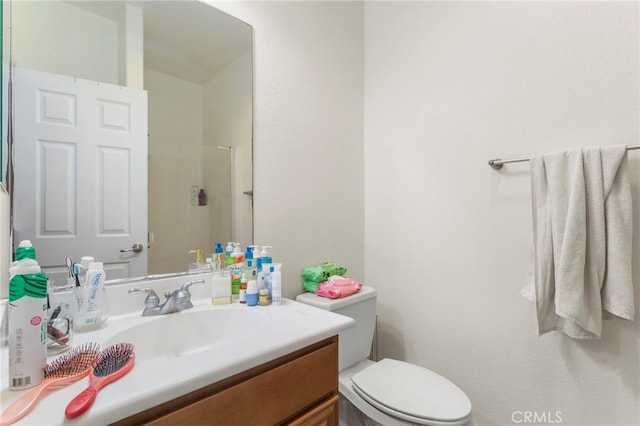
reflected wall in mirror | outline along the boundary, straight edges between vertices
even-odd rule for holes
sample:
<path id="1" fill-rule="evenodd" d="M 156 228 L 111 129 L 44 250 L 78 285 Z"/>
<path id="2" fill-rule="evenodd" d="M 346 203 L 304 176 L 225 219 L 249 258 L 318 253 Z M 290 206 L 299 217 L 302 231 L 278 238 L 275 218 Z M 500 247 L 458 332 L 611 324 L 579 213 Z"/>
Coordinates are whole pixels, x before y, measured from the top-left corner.
<path id="1" fill-rule="evenodd" d="M 23 239 L 33 240 L 39 261 L 57 284 L 66 284 L 65 256 L 71 256 L 77 263 L 84 254 L 103 262 L 109 279 L 186 271 L 193 258 L 187 251 L 201 247 L 209 257 L 216 242 L 237 241 L 244 246 L 252 243 L 252 100 L 252 28 L 245 23 L 200 1 L 46 1 L 11 1 L 13 52 L 14 133 L 15 137 L 14 245 Z M 145 247 L 141 254 L 126 250 L 138 242 Z M 197 196 L 202 188 L 207 203 Z"/>

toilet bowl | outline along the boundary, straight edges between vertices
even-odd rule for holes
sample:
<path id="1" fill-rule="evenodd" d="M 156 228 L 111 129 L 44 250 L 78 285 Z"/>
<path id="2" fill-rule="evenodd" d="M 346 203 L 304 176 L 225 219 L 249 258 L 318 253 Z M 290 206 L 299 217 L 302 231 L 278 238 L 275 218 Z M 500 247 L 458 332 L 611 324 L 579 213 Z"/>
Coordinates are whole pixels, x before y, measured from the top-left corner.
<path id="1" fill-rule="evenodd" d="M 376 362 L 368 359 L 375 326 L 376 296 L 375 289 L 365 286 L 358 293 L 343 299 L 327 299 L 308 293 L 297 296 L 297 301 L 353 318 L 357 322 L 354 327 L 339 334 L 339 366 L 340 426 L 405 426 L 416 425 L 439 426 L 472 426 L 471 403 L 467 396 L 453 383 L 435 372 L 420 366 L 399 360 L 385 359 Z"/>

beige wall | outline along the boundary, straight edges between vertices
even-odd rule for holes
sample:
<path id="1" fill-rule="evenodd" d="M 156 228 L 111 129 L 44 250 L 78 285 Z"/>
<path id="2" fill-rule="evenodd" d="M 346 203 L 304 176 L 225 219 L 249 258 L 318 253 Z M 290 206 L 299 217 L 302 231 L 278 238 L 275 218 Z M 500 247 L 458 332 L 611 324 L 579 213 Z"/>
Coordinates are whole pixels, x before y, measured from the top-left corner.
<path id="1" fill-rule="evenodd" d="M 191 249 L 204 248 L 206 252 L 212 249 L 211 244 L 207 237 L 209 230 L 209 209 L 205 207 L 191 206 L 191 186 L 205 187 L 203 168 L 203 91 L 200 85 L 147 69 L 145 73 L 145 88 L 148 92 L 149 105 L 148 174 L 149 178 L 148 199 L 148 231 L 154 234 L 154 242 L 150 243 L 148 271 L 153 274 L 181 271 L 186 271 L 189 263 L 194 261 L 194 256 L 187 253 Z"/>
<path id="2" fill-rule="evenodd" d="M 252 52 L 248 51 L 209 80 L 204 86 L 204 139 L 206 162 L 204 170 L 206 180 L 210 187 L 210 228 L 214 241 L 225 243 L 229 241 L 239 242 L 243 247 L 252 243 L 252 199 L 242 193 L 252 188 L 251 174 L 252 160 L 252 97 L 253 93 L 252 74 Z M 232 152 L 218 149 L 217 146 L 232 147 Z M 231 205 L 225 200 L 233 200 Z"/>
<path id="3" fill-rule="evenodd" d="M 290 298 L 301 292 L 301 271 L 306 266 L 328 260 L 339 262 L 349 269 L 350 275 L 357 279 L 364 280 L 363 141 L 363 4 L 358 2 L 213 2 L 213 4 L 252 25 L 254 34 L 254 242 L 261 245 L 272 245 L 274 262 L 283 262 L 283 293 Z"/>
<path id="4" fill-rule="evenodd" d="M 12 6 L 14 66 L 114 84 L 118 84 L 118 26 L 116 22 L 99 16 L 60 0 L 50 0 L 46 1 L 13 1 Z"/>

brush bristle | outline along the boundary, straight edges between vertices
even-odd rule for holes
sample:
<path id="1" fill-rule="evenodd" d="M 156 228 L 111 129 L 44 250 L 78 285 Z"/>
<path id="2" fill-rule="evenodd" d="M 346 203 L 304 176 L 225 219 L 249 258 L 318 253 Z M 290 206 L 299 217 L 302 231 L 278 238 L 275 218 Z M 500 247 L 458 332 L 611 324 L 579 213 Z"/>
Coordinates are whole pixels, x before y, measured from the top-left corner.
<path id="1" fill-rule="evenodd" d="M 59 378 L 68 377 L 85 372 L 91 369 L 95 362 L 99 353 L 99 344 L 90 342 L 74 348 L 44 367 L 44 378 Z"/>
<path id="2" fill-rule="evenodd" d="M 93 370 L 93 374 L 96 376 L 106 376 L 122 368 L 130 359 L 133 353 L 133 344 L 129 343 L 118 343 L 107 348 L 100 353 L 94 363 Z"/>

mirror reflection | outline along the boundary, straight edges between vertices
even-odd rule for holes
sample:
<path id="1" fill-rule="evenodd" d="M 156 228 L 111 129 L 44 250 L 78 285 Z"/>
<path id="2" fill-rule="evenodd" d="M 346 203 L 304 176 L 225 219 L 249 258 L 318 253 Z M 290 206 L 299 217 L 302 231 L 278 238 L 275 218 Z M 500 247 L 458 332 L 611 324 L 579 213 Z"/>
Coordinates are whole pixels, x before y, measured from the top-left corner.
<path id="1" fill-rule="evenodd" d="M 238 241 L 244 246 L 252 243 L 252 29 L 246 24 L 200 1 L 47 1 L 11 1 L 13 105 L 12 120 L 15 144 L 14 241 L 32 239 L 44 271 L 58 283 L 66 283 L 65 256 L 70 256 L 78 263 L 81 256 L 90 255 L 104 262 L 108 279 L 186 271 L 194 256 L 188 251 L 202 248 L 209 257 L 216 242 Z M 132 249 L 137 243 L 144 248 L 140 253 Z"/>

